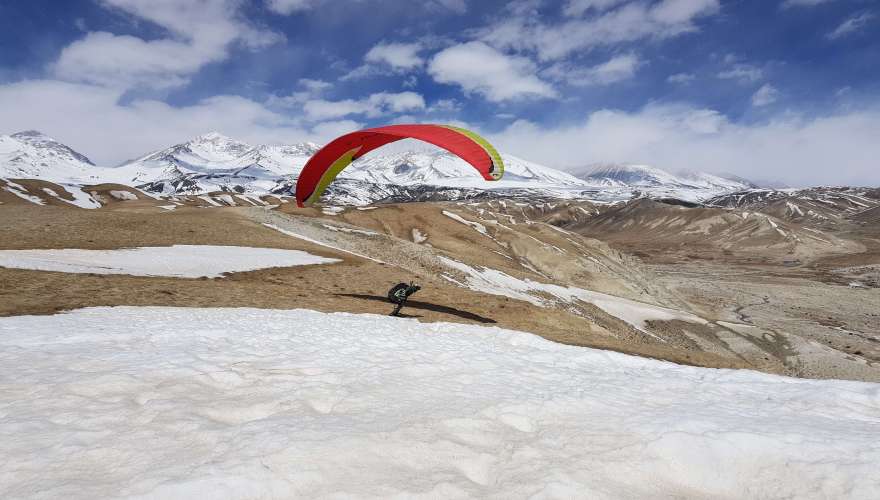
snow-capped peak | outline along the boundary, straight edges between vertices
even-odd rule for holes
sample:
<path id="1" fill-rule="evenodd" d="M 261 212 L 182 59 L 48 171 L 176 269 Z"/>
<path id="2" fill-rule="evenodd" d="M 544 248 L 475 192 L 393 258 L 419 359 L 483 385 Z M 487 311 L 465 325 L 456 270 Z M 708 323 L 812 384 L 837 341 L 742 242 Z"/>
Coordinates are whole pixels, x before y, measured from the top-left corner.
<path id="1" fill-rule="evenodd" d="M 577 175 L 581 178 L 599 186 L 607 188 L 636 189 L 652 197 L 671 197 L 694 201 L 699 201 L 726 193 L 752 188 L 755 184 L 740 178 L 728 178 L 703 172 L 689 171 L 681 171 L 675 174 L 653 166 L 632 164 L 612 164 L 598 166 Z"/>
<path id="2" fill-rule="evenodd" d="M 409 185 L 425 185 L 479 188 L 528 187 L 545 187 L 549 185 L 560 187 L 586 187 L 587 183 L 569 174 L 551 168 L 538 165 L 507 154 L 501 154 L 505 164 L 505 172 L 501 181 L 488 183 L 472 167 L 459 157 L 445 151 L 408 151 L 384 155 L 369 156 L 358 160 L 340 173 L 340 177 L 382 184 Z"/>
<path id="3" fill-rule="evenodd" d="M 59 182 L 85 182 L 95 179 L 99 170 L 86 156 L 36 130 L 28 130 L 9 135 L 0 135 L 0 177 L 15 178 L 35 178 Z"/>

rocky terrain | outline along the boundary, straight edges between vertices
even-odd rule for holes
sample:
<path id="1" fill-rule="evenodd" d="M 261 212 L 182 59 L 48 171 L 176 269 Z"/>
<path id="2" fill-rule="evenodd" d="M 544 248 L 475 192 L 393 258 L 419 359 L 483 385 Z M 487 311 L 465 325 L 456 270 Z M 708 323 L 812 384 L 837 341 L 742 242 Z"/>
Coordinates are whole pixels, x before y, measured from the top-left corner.
<path id="1" fill-rule="evenodd" d="M 213 134 L 150 155 L 113 170 L 90 166 L 83 156 L 31 132 L 16 138 L 66 166 L 33 164 L 26 172 L 15 162 L 4 163 L 4 173 L 25 172 L 38 178 L 0 178 L 0 250 L 51 249 L 111 249 L 182 244 L 251 246 L 300 250 L 342 261 L 334 265 L 273 268 L 233 273 L 222 279 L 70 273 L 0 266 L 0 315 L 44 314 L 86 306 L 149 305 L 291 308 L 388 314 L 385 291 L 396 282 L 414 280 L 425 286 L 404 312 L 425 322 L 442 321 L 485 324 L 531 332 L 561 343 L 596 347 L 699 366 L 746 368 L 804 377 L 880 381 L 880 194 L 876 189 L 838 188 L 770 190 L 746 186 L 740 181 L 698 174 L 674 175 L 646 167 L 596 169 L 589 181 L 525 162 L 512 161 L 507 185 L 490 191 L 472 183 L 447 154 L 416 152 L 367 159 L 335 183 L 322 208 L 297 209 L 290 195 L 296 177 L 283 171 L 293 155 L 304 162 L 313 147 L 254 147 Z M 71 178 L 71 164 L 103 182 Z"/>

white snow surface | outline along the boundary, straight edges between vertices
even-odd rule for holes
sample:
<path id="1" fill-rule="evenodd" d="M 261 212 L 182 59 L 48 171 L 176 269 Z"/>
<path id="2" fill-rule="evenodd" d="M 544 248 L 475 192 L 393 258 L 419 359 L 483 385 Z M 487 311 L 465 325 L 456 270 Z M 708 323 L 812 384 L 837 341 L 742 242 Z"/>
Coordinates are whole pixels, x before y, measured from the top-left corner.
<path id="1" fill-rule="evenodd" d="M 66 202 L 85 209 L 94 209 L 101 208 L 102 204 L 96 200 L 93 196 L 83 190 L 81 186 L 66 184 L 60 184 L 68 194 L 70 194 L 74 199 L 73 201 L 62 199 L 64 198 L 59 198 Z"/>
<path id="2" fill-rule="evenodd" d="M 188 278 L 207 277 L 223 277 L 223 273 L 247 271 L 266 268 L 335 263 L 340 260 L 312 255 L 303 251 L 265 248 L 203 245 L 175 245 L 168 247 L 143 247 L 109 250 L 64 249 L 18 250 L 0 250 L 0 267 L 74 273 L 122 274 L 141 276 L 164 276 Z"/>
<path id="3" fill-rule="evenodd" d="M 109 193 L 111 197 L 121 201 L 132 201 L 138 199 L 135 194 L 128 191 L 120 190 L 111 190 Z"/>
<path id="4" fill-rule="evenodd" d="M 0 135 L 0 177 L 36 179 L 65 182 L 94 182 L 100 175 L 102 169 L 94 166 L 89 159 L 63 144 L 37 131 L 25 131 L 10 135 Z"/>
<path id="5" fill-rule="evenodd" d="M 367 315 L 291 310 L 120 307 L 83 309 L 60 315 L 0 317 L 0 498 L 499 498 L 714 498 L 829 498 L 874 499 L 880 488 L 880 385 L 867 383 L 794 379 L 746 371 L 703 369 L 550 342 L 533 335 L 494 328 Z"/>

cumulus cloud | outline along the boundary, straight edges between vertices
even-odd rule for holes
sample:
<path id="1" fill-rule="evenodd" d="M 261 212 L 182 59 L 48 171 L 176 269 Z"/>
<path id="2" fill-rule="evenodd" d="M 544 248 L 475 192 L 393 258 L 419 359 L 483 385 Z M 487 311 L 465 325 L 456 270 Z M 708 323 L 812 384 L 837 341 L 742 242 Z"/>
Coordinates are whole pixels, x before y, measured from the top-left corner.
<path id="1" fill-rule="evenodd" d="M 364 99 L 358 100 L 350 99 L 331 101 L 321 99 L 304 102 L 303 109 L 309 118 L 313 120 L 322 120 L 339 118 L 354 115 L 363 115 L 369 117 L 377 117 L 383 115 L 422 110 L 426 107 L 424 99 L 421 95 L 414 92 L 407 91 L 399 93 L 375 93 Z"/>
<path id="2" fill-rule="evenodd" d="M 64 48 L 52 68 L 56 76 L 66 80 L 92 83 L 122 88 L 142 87 L 153 88 L 165 88 L 186 83 L 189 77 L 206 64 L 227 58 L 229 45 L 236 42 L 252 48 L 260 48 L 283 39 L 281 35 L 270 31 L 259 30 L 236 18 L 238 2 L 231 0 L 204 0 L 198 3 L 180 0 L 102 0 L 102 6 L 119 10 L 137 18 L 152 22 L 166 29 L 171 36 L 154 40 L 145 40 L 131 35 L 118 35 L 107 32 L 91 32 Z"/>
<path id="3" fill-rule="evenodd" d="M 851 17 L 845 20 L 832 31 L 826 35 L 828 39 L 833 40 L 850 35 L 862 30 L 875 16 L 871 13 L 863 13 Z"/>
<path id="4" fill-rule="evenodd" d="M 731 68 L 718 73 L 717 78 L 734 80 L 746 84 L 757 82 L 762 79 L 764 75 L 762 69 L 749 64 L 741 64 L 743 63 L 735 65 Z"/>
<path id="5" fill-rule="evenodd" d="M 404 73 L 420 69 L 425 62 L 418 53 L 424 49 L 420 43 L 388 43 L 382 42 L 372 47 L 364 57 L 365 63 L 341 77 L 342 81 L 355 80 L 377 75 L 385 75 L 397 73 Z"/>
<path id="6" fill-rule="evenodd" d="M 372 63 L 384 63 L 395 69 L 408 70 L 414 69 L 419 67 L 424 63 L 419 53 L 422 48 L 420 44 L 414 43 L 381 43 L 371 48 L 364 57 L 365 61 Z"/>
<path id="7" fill-rule="evenodd" d="M 880 156 L 880 149 L 875 136 L 880 127 L 880 106 L 867 105 L 858 110 L 813 117 L 789 114 L 756 124 L 737 124 L 717 111 L 684 105 L 648 105 L 637 112 L 610 110 L 595 111 L 578 123 L 556 127 L 543 127 L 527 121 L 518 121 L 499 133 L 489 135 L 499 149 L 553 166 L 575 168 L 603 162 L 627 162 L 649 164 L 664 168 L 736 173 L 745 177 L 766 178 L 769 173 L 794 186 L 825 184 L 879 185 L 880 179 L 876 167 L 876 158 Z"/>
<path id="8" fill-rule="evenodd" d="M 753 95 L 751 99 L 752 105 L 756 107 L 762 107 L 773 103 L 778 99 L 779 91 L 773 86 L 769 84 L 765 84 L 757 90 Z"/>
<path id="9" fill-rule="evenodd" d="M 697 30 L 696 20 L 720 12 L 720 0 L 663 0 L 657 3 L 629 2 L 612 9 L 581 19 L 568 18 L 565 22 L 548 24 L 541 22 L 533 12 L 525 12 L 518 15 L 502 16 L 501 20 L 484 29 L 479 35 L 480 39 L 498 48 L 535 52 L 540 59 L 545 61 L 563 59 L 575 51 L 651 38 L 664 39 Z M 599 6 L 598 2 L 590 2 L 591 6 Z M 580 5 L 572 11 L 579 11 Z"/>
<path id="10" fill-rule="evenodd" d="M 630 53 L 616 56 L 605 62 L 592 67 L 580 68 L 562 64 L 555 64 L 544 73 L 558 80 L 564 81 L 571 85 L 580 86 L 606 85 L 630 79 L 634 76 L 641 62 L 637 55 Z"/>
<path id="11" fill-rule="evenodd" d="M 480 94 L 490 101 L 499 102 L 517 98 L 541 97 L 546 98 L 556 97 L 557 93 L 552 86 L 535 76 L 535 66 L 527 58 L 505 54 L 482 42 L 475 41 L 449 47 L 436 54 L 429 63 L 428 72 L 437 82 L 458 85 L 466 92 Z"/>
<path id="12" fill-rule="evenodd" d="M 41 130 L 84 153 L 101 165 L 110 166 L 212 130 L 253 143 L 291 143 L 309 140 L 323 142 L 333 137 L 327 130 L 350 127 L 354 122 L 327 120 L 307 126 L 285 114 L 274 112 L 262 103 L 238 96 L 222 95 L 207 98 L 189 106 L 175 107 L 157 100 L 141 99 L 121 104 L 122 90 L 87 84 L 45 80 L 30 80 L 0 86 L 0 129 L 7 133 L 25 129 Z"/>

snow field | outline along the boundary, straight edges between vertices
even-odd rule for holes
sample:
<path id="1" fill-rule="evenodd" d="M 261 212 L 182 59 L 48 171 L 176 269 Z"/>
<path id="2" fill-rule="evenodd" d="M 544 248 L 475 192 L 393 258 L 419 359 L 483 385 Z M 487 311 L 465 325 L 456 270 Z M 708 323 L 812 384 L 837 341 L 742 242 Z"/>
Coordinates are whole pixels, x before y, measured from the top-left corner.
<path id="1" fill-rule="evenodd" d="M 552 343 L 532 335 L 499 329 L 375 316 L 293 310 L 122 307 L 84 309 L 61 315 L 0 318 L 0 492 L 0 497 L 71 498 L 505 498 L 877 498 L 880 456 L 880 388 L 877 384 L 793 379 L 751 372 L 694 368 L 613 353 Z"/>
<path id="2" fill-rule="evenodd" d="M 266 268 L 335 263 L 338 259 L 316 256 L 303 251 L 265 248 L 200 245 L 175 245 L 168 247 L 143 247 L 113 250 L 61 249 L 41 250 L 0 250 L 0 267 L 74 273 L 122 274 L 140 276 L 165 276 L 187 278 L 209 277 L 214 278 L 223 277 L 223 273 L 248 271 Z"/>

